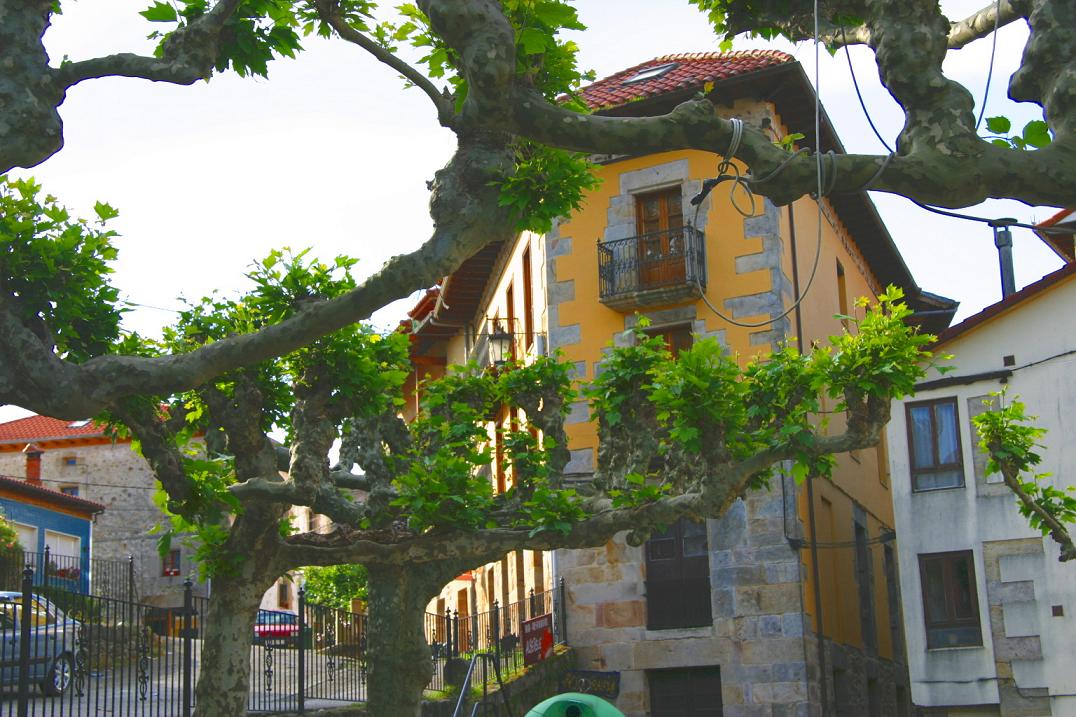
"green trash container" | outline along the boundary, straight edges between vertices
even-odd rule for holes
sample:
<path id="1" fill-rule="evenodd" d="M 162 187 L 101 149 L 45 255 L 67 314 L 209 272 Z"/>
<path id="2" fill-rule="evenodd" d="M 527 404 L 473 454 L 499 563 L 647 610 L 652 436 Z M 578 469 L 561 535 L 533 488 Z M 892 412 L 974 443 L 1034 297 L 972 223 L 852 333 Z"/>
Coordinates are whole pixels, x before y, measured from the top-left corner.
<path id="1" fill-rule="evenodd" d="M 564 693 L 548 699 L 537 705 L 526 713 L 525 717 L 624 717 L 623 713 L 611 704 L 603 699 L 592 695 L 577 693 Z"/>

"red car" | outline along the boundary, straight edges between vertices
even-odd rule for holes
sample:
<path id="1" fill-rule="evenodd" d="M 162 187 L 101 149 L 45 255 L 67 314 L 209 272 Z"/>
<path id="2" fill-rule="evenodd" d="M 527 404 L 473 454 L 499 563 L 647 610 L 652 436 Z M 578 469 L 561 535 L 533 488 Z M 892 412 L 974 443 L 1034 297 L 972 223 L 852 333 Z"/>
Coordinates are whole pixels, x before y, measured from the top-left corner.
<path id="1" fill-rule="evenodd" d="M 271 647 L 283 647 L 297 645 L 299 633 L 298 616 L 292 613 L 266 610 L 259 610 L 254 627 L 254 644 L 261 644 Z"/>

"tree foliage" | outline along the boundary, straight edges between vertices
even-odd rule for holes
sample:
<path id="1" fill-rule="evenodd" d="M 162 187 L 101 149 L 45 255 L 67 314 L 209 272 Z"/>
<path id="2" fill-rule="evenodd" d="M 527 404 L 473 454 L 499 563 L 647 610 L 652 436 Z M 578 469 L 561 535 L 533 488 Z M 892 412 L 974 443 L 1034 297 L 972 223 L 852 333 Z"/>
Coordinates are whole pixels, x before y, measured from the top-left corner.
<path id="1" fill-rule="evenodd" d="M 1076 548 L 1066 526 L 1076 524 L 1076 487 L 1071 486 L 1063 490 L 1050 484 L 1051 473 L 1033 472 L 1042 460 L 1039 450 L 1042 446 L 1039 442 L 1047 431 L 1030 424 L 1035 418 L 1027 415 L 1024 404 L 1017 399 L 1006 402 L 1004 392 L 994 393 L 993 409 L 979 414 L 972 419 L 980 439 L 980 447 L 988 456 L 987 473 L 1001 474 L 1006 484 L 1016 495 L 1020 514 L 1027 518 L 1031 527 L 1052 538 L 1061 548 L 1059 560 L 1063 562 L 1076 559 Z"/>
<path id="2" fill-rule="evenodd" d="M 215 585 L 219 640 L 206 639 L 204 669 L 198 704 L 203 715 L 239 712 L 243 680 L 219 683 L 228 659 L 246 671 L 249 624 L 227 629 L 227 613 L 264 580 L 301 566 L 361 563 L 368 569 L 371 605 L 388 625 L 422 610 L 418 600 L 455 574 L 513 549 L 594 545 L 625 529 L 636 539 L 683 516 L 717 516 L 749 487 L 763 484 L 775 461 L 792 461 L 798 476 L 827 474 L 832 453 L 871 445 L 888 416 L 890 399 L 908 393 L 921 374 L 925 338 L 907 328 L 897 293 L 888 292 L 856 319 L 857 329 L 803 353 L 791 347 L 743 367 L 712 343 L 700 342 L 676 362 L 645 335 L 608 355 L 602 375 L 588 386 L 572 386 L 565 367 L 550 359 L 491 375 L 469 366 L 427 386 L 419 420 L 405 426 L 395 414 L 407 367 L 405 337 L 380 335 L 359 323 L 388 302 L 434 284 L 488 243 L 509 241 L 521 228 L 543 229 L 574 208 L 594 181 L 583 157 L 695 148 L 723 154 L 743 129 L 735 157 L 747 166 L 744 183 L 780 205 L 817 189 L 818 148 L 775 144 L 764 128 L 720 118 L 706 97 L 690 98 L 663 117 L 621 117 L 588 115 L 577 94 L 587 75 L 567 34 L 582 27 L 567 0 L 417 0 L 394 11 L 365 0 L 152 0 L 143 13 L 159 43 L 153 56 L 120 53 L 52 66 L 40 40 L 63 3 L 52 0 L 0 0 L 0 171 L 38 165 L 62 147 L 64 127 L 58 109 L 71 86 L 119 75 L 187 85 L 221 72 L 265 76 L 274 59 L 293 57 L 312 34 L 357 45 L 428 97 L 441 124 L 457 134 L 458 151 L 431 183 L 432 234 L 426 243 L 359 283 L 352 278 L 353 258 L 316 261 L 309 254 L 274 250 L 250 269 L 248 292 L 193 301 L 159 340 L 121 333 L 116 289 L 109 284 L 114 209 L 99 203 L 96 221 L 76 220 L 30 180 L 4 180 L 0 192 L 0 400 L 66 419 L 102 414 L 131 433 L 162 484 L 161 504 L 173 517 L 172 532 L 196 532 Z M 832 192 L 884 191 L 954 208 L 995 196 L 1064 206 L 1076 195 L 1072 2 L 1033 0 L 994 3 L 964 20 L 950 23 L 933 0 L 693 0 L 725 40 L 742 33 L 813 40 L 816 23 L 827 46 L 862 43 L 874 50 L 882 81 L 906 114 L 896 151 L 890 156 L 838 155 L 829 160 Z M 997 119 L 979 136 L 970 94 L 941 72 L 945 54 L 1016 20 L 1027 21 L 1031 34 L 1009 96 L 1043 106 L 1043 119 L 1015 135 Z M 429 657 L 425 645 L 404 644 L 371 660 L 371 711 L 392 715 L 414 712 Z M 597 472 L 589 485 L 568 484 L 564 416 L 575 389 L 590 401 L 600 436 Z M 329 516 L 337 527 L 329 534 L 292 534 L 285 514 L 295 504 Z M 514 477 L 511 489 L 494 495 L 487 477 L 496 430 Z M 1048 515 L 1065 509 L 1065 499 L 1011 481 Z M 822 395 L 848 413 L 845 431 L 831 435 L 823 422 Z M 1015 422 L 998 428 L 997 446 L 1029 449 Z M 526 421 L 493 422 L 504 406 Z M 1026 469 L 998 455 L 1002 473 Z M 330 466 L 328 452 L 339 438 L 340 462 Z M 403 47 L 422 55 L 415 66 L 405 61 Z M 406 696 L 391 704 L 393 679 Z"/>
<path id="3" fill-rule="evenodd" d="M 307 601 L 318 605 L 351 611 L 353 600 L 366 600 L 367 572 L 362 565 L 348 564 L 324 567 L 307 567 L 302 570 L 303 582 Z"/>

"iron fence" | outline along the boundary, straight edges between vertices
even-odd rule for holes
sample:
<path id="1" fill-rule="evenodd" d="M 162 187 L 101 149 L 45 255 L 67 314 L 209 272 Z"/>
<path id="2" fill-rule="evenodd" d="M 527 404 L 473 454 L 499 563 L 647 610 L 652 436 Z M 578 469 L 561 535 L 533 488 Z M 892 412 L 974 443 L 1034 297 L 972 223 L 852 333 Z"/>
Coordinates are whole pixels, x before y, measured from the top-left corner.
<path id="1" fill-rule="evenodd" d="M 604 300 L 651 289 L 679 286 L 706 286 L 705 249 L 703 234 L 689 225 L 616 240 L 598 242 L 599 275 L 599 296 Z"/>
<path id="2" fill-rule="evenodd" d="M 34 587 L 44 591 L 52 590 L 105 596 L 132 601 L 137 601 L 134 558 L 130 557 L 126 560 L 108 560 L 78 556 L 54 554 L 47 545 L 43 551 L 26 551 L 0 558 L 0 589 L 9 591 L 21 589 L 22 573 L 26 565 L 34 569 Z"/>
<path id="3" fill-rule="evenodd" d="M 185 582 L 182 604 L 172 607 L 151 606 L 120 597 L 88 594 L 69 589 L 50 570 L 36 571 L 32 563 L 22 571 L 19 589 L 0 592 L 0 717 L 87 717 L 106 714 L 134 717 L 189 717 L 193 711 L 209 599 L 194 596 L 190 579 Z M 367 615 L 308 603 L 300 589 L 297 613 L 259 610 L 251 637 L 248 710 L 257 713 L 295 712 L 367 699 Z M 460 684 L 470 659 L 482 652 L 506 677 L 523 667 L 522 627 L 525 620 L 550 613 L 555 643 L 564 643 L 565 628 L 564 581 L 550 592 L 533 593 L 523 601 L 471 615 L 454 612 L 426 616 L 426 633 L 435 667 L 428 690 L 444 690 L 451 684 Z M 481 690 L 492 676 L 489 670 L 477 670 L 466 680 L 467 687 Z"/>
<path id="4" fill-rule="evenodd" d="M 467 663 L 477 653 L 490 653 L 497 663 L 500 673 L 508 677 L 520 671 L 524 665 L 523 622 L 547 614 L 551 616 L 553 644 L 566 644 L 566 596 L 564 580 L 562 578 L 551 590 L 537 593 L 531 590 L 528 598 L 502 606 L 495 600 L 490 611 L 471 614 L 449 609 L 445 615 L 426 614 L 426 637 L 431 649 L 435 670 L 428 689 L 435 691 L 447 691 L 467 675 Z M 465 687 L 471 689 L 481 689 L 494 675 L 484 670 L 475 670 L 469 673 Z"/>

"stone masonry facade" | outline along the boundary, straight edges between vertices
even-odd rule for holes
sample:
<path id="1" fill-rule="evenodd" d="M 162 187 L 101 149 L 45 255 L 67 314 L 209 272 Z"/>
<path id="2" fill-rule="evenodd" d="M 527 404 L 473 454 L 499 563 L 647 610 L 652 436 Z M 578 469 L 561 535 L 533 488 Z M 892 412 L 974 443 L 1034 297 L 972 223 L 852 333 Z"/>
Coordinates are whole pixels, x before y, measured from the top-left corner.
<path id="1" fill-rule="evenodd" d="M 713 624 L 692 629 L 648 630 L 643 547 L 630 547 L 620 536 L 601 549 L 556 551 L 557 572 L 567 583 L 568 641 L 577 652 L 579 669 L 620 672 L 620 691 L 616 706 L 629 717 L 649 715 L 648 670 L 718 665 L 720 672 L 723 714 L 729 717 L 822 717 L 822 701 L 816 643 L 804 605 L 806 583 L 803 564 L 790 539 L 803 536 L 796 508 L 797 487 L 789 478 L 775 478 L 770 491 L 756 491 L 736 503 L 722 519 L 706 521 Z M 907 695 L 907 670 L 902 666 L 827 639 L 827 674 L 824 682 L 831 714 L 879 717 L 909 717 L 895 690 L 901 682 Z M 768 271 L 772 289 L 758 294 L 725 298 L 722 308 L 734 317 L 768 315 L 776 321 L 752 334 L 751 344 L 777 347 L 791 335 L 790 319 L 779 316 L 790 302 L 793 285 L 780 266 L 784 250 L 778 208 L 765 200 L 760 214 L 744 220 L 744 239 L 762 239 L 762 251 L 736 256 L 736 272 Z M 683 182 L 685 202 L 693 195 L 685 164 L 675 162 L 621 175 L 621 194 L 611 200 L 605 240 L 619 239 L 634 232 L 633 191 L 677 181 Z M 546 238 L 550 349 L 581 343 L 583 326 L 561 326 L 558 304 L 576 299 L 574 281 L 558 281 L 557 263 L 571 259 L 573 239 L 554 230 Z M 694 304 L 646 312 L 652 326 L 690 323 L 696 333 L 714 336 L 724 344 L 723 331 L 708 334 Z M 592 448 L 572 449 L 568 471 L 582 480 L 595 469 Z M 568 423 L 588 421 L 587 406 L 581 403 L 571 407 Z M 623 328 L 630 329 L 638 319 L 627 314 Z M 699 230 L 705 227 L 706 205 L 700 212 Z M 574 369 L 582 376 L 588 367 L 580 363 Z M 609 340 L 630 340 L 629 332 Z M 592 369 L 600 372 L 600 359 Z"/>
<path id="2" fill-rule="evenodd" d="M 106 509 L 96 517 L 93 529 L 92 558 L 100 560 L 125 561 L 132 555 L 134 562 L 137 595 L 142 599 L 158 598 L 164 601 L 181 596 L 184 578 L 197 572 L 189 556 L 191 551 L 181 546 L 180 576 L 162 575 L 162 562 L 157 547 L 158 536 L 149 531 L 165 518 L 153 501 L 155 482 L 148 464 L 124 442 L 53 448 L 43 453 L 41 475 L 44 486 L 57 490 L 70 486 L 77 487 L 80 497 L 103 504 Z M 0 474 L 18 477 L 25 476 L 25 458 L 22 453 L 0 453 Z M 204 594 L 204 585 L 196 584 L 196 594 Z"/>

